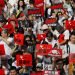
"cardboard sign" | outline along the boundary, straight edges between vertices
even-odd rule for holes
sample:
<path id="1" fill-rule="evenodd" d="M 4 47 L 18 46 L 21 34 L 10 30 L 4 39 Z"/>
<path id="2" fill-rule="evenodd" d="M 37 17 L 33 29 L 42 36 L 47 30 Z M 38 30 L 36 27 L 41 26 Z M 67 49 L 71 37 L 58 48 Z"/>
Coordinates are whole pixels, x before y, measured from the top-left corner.
<path id="1" fill-rule="evenodd" d="M 22 55 L 16 55 L 17 66 L 32 66 L 32 55 L 30 54 L 26 54 Z"/>
<path id="2" fill-rule="evenodd" d="M 5 75 L 5 73 L 4 69 L 0 69 L 0 75 Z"/>
<path id="3" fill-rule="evenodd" d="M 48 55 L 48 54 L 50 50 L 51 48 L 52 50 L 52 45 L 46 44 L 37 44 L 36 47 L 36 54 L 39 55 Z"/>
<path id="4" fill-rule="evenodd" d="M 60 4 L 56 4 L 50 7 L 52 10 L 57 9 L 62 9 L 63 7 L 63 3 L 58 3 Z"/>
<path id="5" fill-rule="evenodd" d="M 5 55 L 5 51 L 4 46 L 3 44 L 0 44 L 0 55 Z"/>
<path id="6" fill-rule="evenodd" d="M 45 24 L 51 24 L 56 23 L 57 19 L 55 18 L 49 18 L 45 20 Z"/>
<path id="7" fill-rule="evenodd" d="M 44 70 L 44 75 L 60 75 L 60 71 L 54 71 L 46 70 L 45 72 Z"/>
<path id="8" fill-rule="evenodd" d="M 71 29 L 75 29 L 75 20 L 69 20 L 71 21 L 66 20 L 65 25 L 66 29 L 71 30 Z"/>
<path id="9" fill-rule="evenodd" d="M 42 71 L 38 71 L 36 72 L 29 74 L 31 75 L 44 75 L 44 72 Z"/>
<path id="10" fill-rule="evenodd" d="M 60 49 L 52 48 L 48 54 L 49 55 L 53 57 L 62 57 L 62 49 Z"/>
<path id="11" fill-rule="evenodd" d="M 23 45 L 24 43 L 24 34 L 17 33 L 19 34 L 15 34 L 14 37 L 14 42 L 19 45 Z"/>
<path id="12" fill-rule="evenodd" d="M 41 16 L 41 12 L 39 8 L 34 8 L 36 9 L 28 9 L 28 15 L 33 15 L 31 14 L 36 15 L 37 15 Z"/>
<path id="13" fill-rule="evenodd" d="M 40 41 L 44 40 L 46 38 L 46 34 L 37 34 L 37 39 Z"/>
<path id="14" fill-rule="evenodd" d="M 42 17 L 43 15 L 44 17 L 44 0 L 34 0 L 34 5 L 35 7 L 40 9 Z"/>

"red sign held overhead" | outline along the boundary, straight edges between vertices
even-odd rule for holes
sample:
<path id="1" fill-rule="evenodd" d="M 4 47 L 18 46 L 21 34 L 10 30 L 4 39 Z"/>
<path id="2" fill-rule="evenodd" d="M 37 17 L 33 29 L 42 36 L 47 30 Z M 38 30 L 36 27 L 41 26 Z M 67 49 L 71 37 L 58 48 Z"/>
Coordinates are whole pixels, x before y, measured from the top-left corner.
<path id="1" fill-rule="evenodd" d="M 49 18 L 45 20 L 45 24 L 51 24 L 56 23 L 57 19 L 55 18 Z"/>
<path id="2" fill-rule="evenodd" d="M 40 9 L 42 17 L 43 15 L 44 17 L 44 0 L 34 0 L 34 5 L 35 7 Z"/>
<path id="3" fill-rule="evenodd" d="M 37 44 L 36 47 L 36 54 L 39 55 L 48 55 L 48 53 L 52 47 L 52 45 L 46 44 Z"/>
<path id="4" fill-rule="evenodd" d="M 75 29 L 75 20 L 69 20 L 71 21 L 67 20 L 66 19 L 65 25 L 66 29 L 71 30 L 71 29 Z"/>
<path id="5" fill-rule="evenodd" d="M 5 51 L 4 46 L 3 44 L 0 44 L 0 55 L 5 55 Z"/>
<path id="6" fill-rule="evenodd" d="M 19 33 L 14 35 L 14 40 L 16 44 L 20 45 L 24 45 L 24 34 L 21 34 Z"/>
<path id="7" fill-rule="evenodd" d="M 56 57 L 60 57 L 58 56 L 62 57 L 62 50 L 61 49 L 53 48 L 52 48 L 48 54 L 48 55 Z"/>
<path id="8" fill-rule="evenodd" d="M 58 3 L 60 4 L 56 4 L 50 7 L 52 10 L 57 9 L 62 9 L 63 7 L 63 3 Z"/>
<path id="9" fill-rule="evenodd" d="M 17 66 L 32 66 L 32 55 L 30 54 L 26 54 L 22 55 L 16 55 Z"/>
<path id="10" fill-rule="evenodd" d="M 46 38 L 46 34 L 37 34 L 37 39 L 40 41 L 44 40 Z"/>

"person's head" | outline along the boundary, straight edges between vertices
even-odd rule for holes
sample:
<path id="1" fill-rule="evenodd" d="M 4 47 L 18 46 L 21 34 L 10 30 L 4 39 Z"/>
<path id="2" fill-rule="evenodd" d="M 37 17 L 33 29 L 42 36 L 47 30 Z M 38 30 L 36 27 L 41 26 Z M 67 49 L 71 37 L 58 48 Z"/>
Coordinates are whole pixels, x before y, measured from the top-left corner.
<path id="1" fill-rule="evenodd" d="M 25 7 L 25 3 L 24 0 L 19 0 L 18 3 L 18 10 L 21 6 L 24 10 Z"/>
<path id="2" fill-rule="evenodd" d="M 17 75 L 17 72 L 16 67 L 13 66 L 10 68 L 9 75 Z"/>
<path id="3" fill-rule="evenodd" d="M 56 69 L 59 70 L 63 68 L 63 63 L 62 59 L 58 59 L 57 61 L 56 59 Z"/>
<path id="4" fill-rule="evenodd" d="M 52 32 L 50 32 L 46 34 L 46 36 L 48 40 L 48 41 L 52 41 L 53 37 L 53 36 Z"/>
<path id="5" fill-rule="evenodd" d="M 73 45 L 74 43 L 75 45 L 75 31 L 73 31 L 72 33 L 71 31 L 70 40 Z"/>
<path id="6" fill-rule="evenodd" d="M 1 33 L 1 36 L 4 38 L 8 36 L 8 30 L 7 29 L 3 29 Z"/>

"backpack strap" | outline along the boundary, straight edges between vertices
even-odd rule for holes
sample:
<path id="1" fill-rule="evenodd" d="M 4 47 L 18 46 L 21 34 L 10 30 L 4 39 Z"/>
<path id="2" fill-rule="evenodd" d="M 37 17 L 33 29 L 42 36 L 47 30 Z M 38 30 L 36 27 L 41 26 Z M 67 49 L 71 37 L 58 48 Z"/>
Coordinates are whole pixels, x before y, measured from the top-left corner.
<path id="1" fill-rule="evenodd" d="M 69 55 L 70 51 L 70 47 L 68 43 L 66 45 L 67 52 Z"/>

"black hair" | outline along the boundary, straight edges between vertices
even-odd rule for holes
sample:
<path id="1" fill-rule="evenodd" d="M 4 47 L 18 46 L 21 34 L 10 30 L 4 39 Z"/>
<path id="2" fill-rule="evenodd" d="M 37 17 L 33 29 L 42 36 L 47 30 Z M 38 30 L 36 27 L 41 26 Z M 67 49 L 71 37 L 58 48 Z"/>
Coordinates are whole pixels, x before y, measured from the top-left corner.
<path id="1" fill-rule="evenodd" d="M 75 35 L 75 30 L 72 31 L 70 36 Z"/>
<path id="2" fill-rule="evenodd" d="M 22 7 L 24 11 L 26 5 L 24 1 L 25 0 L 18 0 L 18 10 L 20 7 L 19 2 L 22 1 L 23 1 L 23 6 Z"/>
<path id="3" fill-rule="evenodd" d="M 53 37 L 53 36 L 52 32 L 48 32 L 46 35 L 46 37 Z"/>
<path id="4" fill-rule="evenodd" d="M 13 70 L 17 71 L 16 67 L 15 66 L 11 66 L 10 71 Z"/>
<path id="5" fill-rule="evenodd" d="M 19 33 L 20 33 L 24 34 L 24 30 L 23 27 L 19 27 L 17 31 Z"/>

